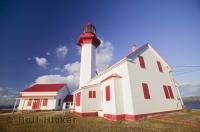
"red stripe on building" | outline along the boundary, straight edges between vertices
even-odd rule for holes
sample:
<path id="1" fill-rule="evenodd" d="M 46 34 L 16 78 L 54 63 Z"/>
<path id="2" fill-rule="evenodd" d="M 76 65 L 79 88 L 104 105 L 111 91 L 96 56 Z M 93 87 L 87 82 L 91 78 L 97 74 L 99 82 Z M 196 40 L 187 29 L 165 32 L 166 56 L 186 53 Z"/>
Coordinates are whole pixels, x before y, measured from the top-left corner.
<path id="1" fill-rule="evenodd" d="M 96 112 L 82 112 L 84 113 L 74 111 L 73 114 L 81 117 L 94 116 L 98 116 L 98 113 Z"/>
<path id="2" fill-rule="evenodd" d="M 136 115 L 122 114 L 117 115 L 109 114 L 104 114 L 104 118 L 106 119 L 115 121 L 120 120 L 135 120 L 151 117 L 158 116 L 169 113 L 181 111 L 183 109 L 178 110 L 166 111 L 153 113 L 141 114 Z"/>

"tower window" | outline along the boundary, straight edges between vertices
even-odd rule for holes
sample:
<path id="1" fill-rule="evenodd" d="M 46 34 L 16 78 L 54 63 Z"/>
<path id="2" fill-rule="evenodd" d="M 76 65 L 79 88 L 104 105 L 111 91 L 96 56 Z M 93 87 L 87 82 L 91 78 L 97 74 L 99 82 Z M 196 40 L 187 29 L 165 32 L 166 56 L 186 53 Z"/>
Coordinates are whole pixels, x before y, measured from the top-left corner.
<path id="1" fill-rule="evenodd" d="M 140 67 L 143 68 L 145 68 L 145 64 L 143 56 L 138 56 L 139 58 Z"/>
<path id="2" fill-rule="evenodd" d="M 143 91 L 145 100 L 146 99 L 150 99 L 150 95 L 148 85 L 147 83 L 142 83 Z"/>

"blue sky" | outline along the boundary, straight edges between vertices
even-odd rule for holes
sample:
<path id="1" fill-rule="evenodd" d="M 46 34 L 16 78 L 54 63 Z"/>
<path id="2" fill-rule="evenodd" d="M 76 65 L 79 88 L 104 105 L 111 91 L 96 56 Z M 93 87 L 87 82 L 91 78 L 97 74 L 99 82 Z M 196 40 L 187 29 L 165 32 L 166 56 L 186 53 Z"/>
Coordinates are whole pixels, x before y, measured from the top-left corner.
<path id="1" fill-rule="evenodd" d="M 191 65 L 200 66 L 199 56 L 200 57 L 200 0 L 119 0 L 115 1 L 99 0 L 87 0 L 83 1 L 79 0 L 11 0 L 0 0 L 0 7 L 0 88 L 3 89 L 9 88 L 13 90 L 21 90 L 27 85 L 35 82 L 40 77 L 46 75 L 56 75 L 67 76 L 73 74 L 73 64 L 77 67 L 80 60 L 79 50 L 76 45 L 78 37 L 86 23 L 91 22 L 96 26 L 98 35 L 106 44 L 101 48 L 98 54 L 106 52 L 110 58 L 107 60 L 102 60 L 106 63 L 112 64 L 129 53 L 131 44 L 134 43 L 140 46 L 149 41 L 154 49 L 155 48 L 167 62 L 173 66 L 175 71 L 180 71 L 181 75 L 175 75 L 175 79 L 181 83 L 196 82 L 200 82 L 200 68 L 178 68 L 174 66 L 180 66 Z M 38 65 L 36 58 L 44 65 Z M 185 71 L 190 71 L 186 74 L 181 74 Z M 57 53 L 60 47 L 61 52 Z M 196 72 L 189 72 L 194 69 Z M 66 71 L 61 69 L 65 67 Z M 108 52 L 112 52 L 110 55 Z"/>

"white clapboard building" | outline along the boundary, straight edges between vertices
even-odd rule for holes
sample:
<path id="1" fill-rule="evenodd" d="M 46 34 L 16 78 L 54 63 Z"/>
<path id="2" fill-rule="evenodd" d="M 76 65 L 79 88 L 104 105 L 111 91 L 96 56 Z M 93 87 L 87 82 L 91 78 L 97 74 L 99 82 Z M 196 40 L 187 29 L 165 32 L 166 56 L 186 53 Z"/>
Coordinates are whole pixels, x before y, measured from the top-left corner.
<path id="1" fill-rule="evenodd" d="M 96 74 L 96 48 L 100 45 L 100 41 L 96 35 L 96 31 L 95 27 L 91 24 L 87 24 L 84 29 L 83 33 L 81 34 L 79 39 L 78 44 L 81 48 L 81 58 L 80 77 L 79 88 L 73 94 L 74 114 L 84 117 L 85 116 L 98 116 L 103 117 L 107 119 L 114 120 L 134 120 L 145 117 L 160 114 L 171 112 L 178 111 L 182 109 L 182 102 L 178 87 L 175 83 L 172 74 L 172 68 L 148 43 L 138 48 L 134 46 L 131 53 L 120 60 L 100 73 Z"/>
<path id="2" fill-rule="evenodd" d="M 17 109 L 20 111 L 27 110 L 59 110 L 63 108 L 63 102 L 65 102 L 65 98 L 69 93 L 70 95 L 69 90 L 66 84 L 35 84 L 27 88 L 20 92 L 20 96 L 16 97 L 19 101 L 19 105 Z"/>

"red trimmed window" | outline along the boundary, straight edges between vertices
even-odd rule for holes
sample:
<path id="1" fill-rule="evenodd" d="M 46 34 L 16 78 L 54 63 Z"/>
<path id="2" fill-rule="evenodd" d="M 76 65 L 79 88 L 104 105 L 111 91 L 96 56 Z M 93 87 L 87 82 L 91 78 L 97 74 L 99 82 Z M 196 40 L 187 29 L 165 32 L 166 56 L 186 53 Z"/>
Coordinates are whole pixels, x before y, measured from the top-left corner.
<path id="1" fill-rule="evenodd" d="M 110 86 L 106 86 L 106 101 L 110 101 Z"/>
<path id="2" fill-rule="evenodd" d="M 43 99 L 43 106 L 47 106 L 48 100 L 49 99 Z"/>
<path id="3" fill-rule="evenodd" d="M 143 56 L 138 56 L 139 58 L 140 67 L 143 68 L 145 68 L 145 64 Z"/>
<path id="4" fill-rule="evenodd" d="M 162 66 L 160 62 L 161 61 L 157 61 L 157 65 L 160 72 L 163 72 Z"/>
<path id="5" fill-rule="evenodd" d="M 165 94 L 166 99 L 169 99 L 170 98 L 167 86 L 165 85 L 163 85 L 163 89 Z"/>
<path id="6" fill-rule="evenodd" d="M 27 106 L 31 106 L 32 100 L 33 99 L 29 99 L 27 105 Z"/>
<path id="7" fill-rule="evenodd" d="M 89 91 L 89 98 L 96 98 L 96 91 Z"/>
<path id="8" fill-rule="evenodd" d="M 92 91 L 89 91 L 89 98 L 92 98 Z"/>
<path id="9" fill-rule="evenodd" d="M 172 91 L 171 86 L 168 86 L 168 88 L 169 94 L 171 99 L 174 99 L 174 96 Z"/>
<path id="10" fill-rule="evenodd" d="M 96 98 L 96 91 L 93 91 L 93 98 Z"/>
<path id="11" fill-rule="evenodd" d="M 79 93 L 77 93 L 75 97 L 76 99 L 76 106 L 80 106 L 81 93 L 80 91 Z"/>
<path id="12" fill-rule="evenodd" d="M 147 83 L 142 83 L 143 91 L 145 100 L 146 99 L 150 99 L 150 95 L 148 85 Z"/>

